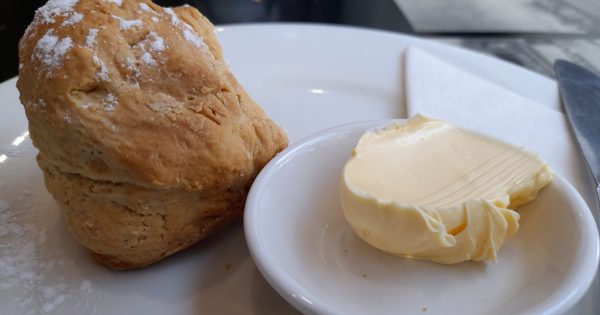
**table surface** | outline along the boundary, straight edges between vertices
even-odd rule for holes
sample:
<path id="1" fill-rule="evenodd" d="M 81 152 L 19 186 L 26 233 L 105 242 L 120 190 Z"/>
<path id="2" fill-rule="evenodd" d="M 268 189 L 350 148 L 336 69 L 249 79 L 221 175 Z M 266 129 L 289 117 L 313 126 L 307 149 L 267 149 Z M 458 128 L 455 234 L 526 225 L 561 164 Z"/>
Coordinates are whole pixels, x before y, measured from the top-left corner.
<path id="1" fill-rule="evenodd" d="M 566 59 L 580 64 L 596 72 L 600 72 L 600 14 L 600 0 L 456 0 L 450 1 L 428 0 L 370 0 L 330 0 L 326 1 L 312 0 L 293 1 L 283 0 L 155 0 L 158 4 L 169 6 L 188 4 L 198 7 L 214 24 L 223 24 L 257 22 L 278 22 L 282 21 L 341 24 L 388 30 L 426 37 L 484 52 L 523 66 L 549 77 L 553 77 L 552 62 L 558 58 Z M 32 18 L 34 10 L 46 0 L 0 1 L 0 42 L 7 47 L 15 47 L 25 28 Z M 0 50 L 0 82 L 16 75 L 18 64 L 16 48 Z"/>

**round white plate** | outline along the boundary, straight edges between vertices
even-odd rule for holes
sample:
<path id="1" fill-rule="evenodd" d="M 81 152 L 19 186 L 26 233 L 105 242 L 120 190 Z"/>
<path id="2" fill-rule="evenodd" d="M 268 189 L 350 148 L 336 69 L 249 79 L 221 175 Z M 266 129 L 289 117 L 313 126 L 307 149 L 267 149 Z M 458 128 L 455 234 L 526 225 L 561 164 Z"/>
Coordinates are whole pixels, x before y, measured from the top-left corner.
<path id="1" fill-rule="evenodd" d="M 365 130 L 391 123 L 387 121 L 372 121 L 346 125 L 321 132 L 289 147 L 270 162 L 256 179 L 247 200 L 244 224 L 250 251 L 258 267 L 281 295 L 303 312 L 318 314 L 412 314 L 426 311 L 430 314 L 560 314 L 573 305 L 584 293 L 592 282 L 598 263 L 598 233 L 591 212 L 582 198 L 566 180 L 559 176 L 531 202 L 521 208 L 520 231 L 501 248 L 497 263 L 470 262 L 453 265 L 446 265 L 400 258 L 379 251 L 357 237 L 345 220 L 338 199 L 338 185 L 342 169 L 358 140 Z"/>
<path id="2" fill-rule="evenodd" d="M 237 223 L 198 245 L 145 269 L 129 272 L 113 272 L 95 263 L 65 230 L 60 209 L 45 190 L 41 174 L 35 162 L 35 150 L 28 139 L 21 142 L 19 137 L 27 131 L 27 123 L 15 86 L 16 78 L 0 84 L 0 201 L 0 230 L 8 226 L 18 226 L 30 232 L 19 234 L 17 229 L 9 233 L 0 232 L 0 303 L 3 314 L 133 314 L 293 314 L 297 312 L 276 293 L 263 278 L 249 255 L 241 222 Z M 322 129 L 346 123 L 371 119 L 402 118 L 405 114 L 403 88 L 402 53 L 409 44 L 419 46 L 450 62 L 552 108 L 558 108 L 557 88 L 554 81 L 524 69 L 493 58 L 458 48 L 399 34 L 341 27 L 291 24 L 265 24 L 257 25 L 226 26 L 218 31 L 226 59 L 235 75 L 272 118 L 286 129 L 292 143 Z M 593 315 L 596 305 L 594 295 L 582 301 L 580 309 Z M 573 177 L 586 170 L 583 165 L 568 171 Z"/>

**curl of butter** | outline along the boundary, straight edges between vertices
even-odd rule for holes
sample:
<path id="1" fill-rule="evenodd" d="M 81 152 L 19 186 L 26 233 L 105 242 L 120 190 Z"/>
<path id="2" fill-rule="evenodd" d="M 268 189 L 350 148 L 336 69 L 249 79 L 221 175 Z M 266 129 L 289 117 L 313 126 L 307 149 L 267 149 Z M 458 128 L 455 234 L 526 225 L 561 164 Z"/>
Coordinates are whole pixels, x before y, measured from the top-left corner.
<path id="1" fill-rule="evenodd" d="M 496 260 L 498 251 L 505 242 L 516 233 L 519 227 L 519 213 L 510 209 L 535 199 L 539 190 L 552 181 L 552 172 L 536 155 L 492 138 L 452 126 L 447 123 L 418 115 L 403 123 L 396 123 L 384 128 L 368 131 L 361 137 L 343 171 L 340 182 L 339 196 L 344 215 L 352 228 L 360 238 L 378 249 L 395 255 L 447 264 L 471 260 Z"/>

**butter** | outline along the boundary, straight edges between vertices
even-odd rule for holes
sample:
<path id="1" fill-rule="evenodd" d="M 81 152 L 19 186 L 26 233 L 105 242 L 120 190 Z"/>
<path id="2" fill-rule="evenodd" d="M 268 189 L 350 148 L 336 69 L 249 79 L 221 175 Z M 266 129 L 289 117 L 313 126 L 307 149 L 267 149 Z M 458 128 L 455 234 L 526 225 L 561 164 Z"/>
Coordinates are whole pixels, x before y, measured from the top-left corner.
<path id="1" fill-rule="evenodd" d="M 519 214 L 512 209 L 535 198 L 539 190 L 552 181 L 552 172 L 536 155 L 492 138 L 452 126 L 446 122 L 434 120 L 418 115 L 402 123 L 397 123 L 381 129 L 368 131 L 361 137 L 343 171 L 340 182 L 340 202 L 347 221 L 359 237 L 376 248 L 395 255 L 447 264 L 471 260 L 496 260 L 498 251 L 505 242 L 516 233 L 519 227 Z"/>

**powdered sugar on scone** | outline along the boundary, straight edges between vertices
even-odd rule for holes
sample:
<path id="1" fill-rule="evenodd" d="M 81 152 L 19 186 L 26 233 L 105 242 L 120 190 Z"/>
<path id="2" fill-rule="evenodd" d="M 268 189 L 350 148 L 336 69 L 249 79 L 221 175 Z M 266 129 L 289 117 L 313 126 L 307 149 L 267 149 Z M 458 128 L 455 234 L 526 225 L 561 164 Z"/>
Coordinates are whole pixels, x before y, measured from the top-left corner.
<path id="1" fill-rule="evenodd" d="M 84 18 L 83 14 L 76 12 L 73 13 L 73 14 L 62 22 L 61 26 L 65 27 L 73 25 L 78 23 Z"/>
<path id="2" fill-rule="evenodd" d="M 147 12 L 154 13 L 156 12 L 145 3 L 139 3 L 139 5 L 138 5 L 141 10 Z"/>
<path id="3" fill-rule="evenodd" d="M 120 7 L 121 5 L 122 7 L 122 0 L 106 0 L 107 2 L 116 4 L 116 5 Z"/>
<path id="4" fill-rule="evenodd" d="M 60 66 L 66 53 L 71 49 L 73 43 L 70 37 L 59 38 L 54 30 L 50 28 L 40 39 L 37 43 L 32 57 L 37 59 L 50 68 L 55 68 Z"/>
<path id="5" fill-rule="evenodd" d="M 85 46 L 88 48 L 92 49 L 96 38 L 98 33 L 98 29 L 92 28 L 91 27 L 88 31 L 88 35 L 86 37 Z"/>
<path id="6" fill-rule="evenodd" d="M 56 17 L 64 17 L 73 13 L 73 7 L 77 4 L 78 0 L 49 0 L 45 5 L 41 7 L 36 11 L 36 15 L 40 18 L 42 23 L 54 23 Z"/>
<path id="7" fill-rule="evenodd" d="M 150 47 L 153 51 L 160 52 L 165 50 L 165 46 L 164 39 L 154 32 L 150 32 L 149 35 L 151 42 Z"/>
<path id="8" fill-rule="evenodd" d="M 121 30 L 127 30 L 134 27 L 140 27 L 143 25 L 142 21 L 138 19 L 130 20 L 122 19 L 124 18 L 114 15 L 111 16 L 119 21 L 119 23 Z"/>
<path id="9" fill-rule="evenodd" d="M 171 23 L 175 26 L 181 29 L 183 37 L 189 42 L 198 48 L 205 46 L 205 45 L 202 39 L 193 29 L 188 23 L 182 21 L 177 15 L 173 9 L 169 8 L 165 8 L 164 11 L 166 13 L 170 16 Z"/>

